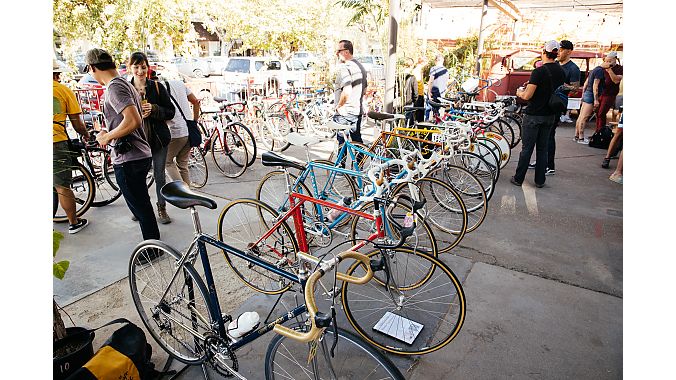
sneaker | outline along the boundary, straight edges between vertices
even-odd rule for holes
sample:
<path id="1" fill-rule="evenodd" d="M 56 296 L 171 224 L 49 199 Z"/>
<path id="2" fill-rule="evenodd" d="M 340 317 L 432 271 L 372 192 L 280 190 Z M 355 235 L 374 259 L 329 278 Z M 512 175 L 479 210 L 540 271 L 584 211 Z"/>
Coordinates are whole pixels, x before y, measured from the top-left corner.
<path id="1" fill-rule="evenodd" d="M 621 175 L 617 175 L 614 173 L 609 177 L 609 181 L 610 180 L 614 182 L 622 185 L 623 183 L 623 176 Z"/>
<path id="2" fill-rule="evenodd" d="M 529 163 L 528 168 L 529 169 L 535 169 L 536 165 L 536 164 L 535 160 L 534 162 Z"/>
<path id="3" fill-rule="evenodd" d="M 582 137 L 584 138 L 582 138 L 578 139 L 577 143 L 581 144 L 585 144 L 587 145 L 589 144 L 589 140 L 590 139 Z"/>
<path id="4" fill-rule="evenodd" d="M 560 122 L 565 123 L 571 123 L 574 121 L 567 115 L 562 115 L 560 118 Z"/>
<path id="5" fill-rule="evenodd" d="M 604 158 L 602 163 L 601 166 L 601 167 L 606 169 L 609 168 L 610 158 Z"/>
<path id="6" fill-rule="evenodd" d="M 573 141 L 574 142 L 578 142 L 579 140 L 580 139 L 576 136 L 574 136 Z"/>
<path id="7" fill-rule="evenodd" d="M 555 175 L 555 169 L 551 169 L 547 168 L 545 174 L 546 175 Z"/>
<path id="8" fill-rule="evenodd" d="M 85 228 L 88 224 L 88 220 L 83 218 L 81 218 L 74 224 L 70 224 L 68 230 L 69 234 L 74 234 L 80 231 Z"/>
<path id="9" fill-rule="evenodd" d="M 516 181 L 513 175 L 510 179 L 510 181 L 513 185 L 518 186 L 522 186 L 522 184 Z"/>
<path id="10" fill-rule="evenodd" d="M 544 183 L 540 184 L 536 184 L 538 183 L 535 184 L 537 188 L 542 188 L 546 185 Z"/>

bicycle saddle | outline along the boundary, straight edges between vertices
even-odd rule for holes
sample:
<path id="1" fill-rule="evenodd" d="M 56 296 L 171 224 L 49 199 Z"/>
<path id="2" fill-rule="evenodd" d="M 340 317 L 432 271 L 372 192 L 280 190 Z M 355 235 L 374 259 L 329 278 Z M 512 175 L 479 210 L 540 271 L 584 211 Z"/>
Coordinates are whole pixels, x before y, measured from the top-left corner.
<path id="1" fill-rule="evenodd" d="M 161 189 L 161 193 L 167 202 L 179 208 L 184 209 L 196 206 L 203 206 L 213 210 L 217 208 L 216 202 L 209 198 L 197 194 L 191 191 L 188 186 L 182 181 L 178 180 L 165 184 Z"/>
<path id="2" fill-rule="evenodd" d="M 261 156 L 263 166 L 290 167 L 300 170 L 305 170 L 305 165 L 301 163 L 297 162 L 281 156 L 273 152 L 267 151 L 269 152 L 264 152 Z"/>
<path id="3" fill-rule="evenodd" d="M 314 144 L 320 141 L 314 136 L 302 135 L 296 132 L 290 132 L 286 137 L 287 141 L 291 144 L 295 146 L 305 146 Z"/>
<path id="4" fill-rule="evenodd" d="M 369 111 L 367 114 L 368 117 L 375 120 L 382 121 L 387 120 L 402 119 L 406 117 L 404 115 L 396 114 L 382 113 L 374 111 Z"/>

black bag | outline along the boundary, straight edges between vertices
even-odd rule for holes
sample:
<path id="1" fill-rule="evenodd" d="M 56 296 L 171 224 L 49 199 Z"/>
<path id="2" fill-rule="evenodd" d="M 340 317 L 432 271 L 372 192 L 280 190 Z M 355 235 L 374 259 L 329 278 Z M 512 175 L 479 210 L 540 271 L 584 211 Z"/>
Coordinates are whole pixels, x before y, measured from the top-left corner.
<path id="1" fill-rule="evenodd" d="M 610 127 L 605 124 L 599 131 L 594 133 L 589 140 L 589 146 L 591 147 L 603 149 L 608 149 L 610 142 L 614 135 Z"/>
<path id="2" fill-rule="evenodd" d="M 550 81 L 550 87 L 552 87 L 552 92 L 549 97 L 548 106 L 555 114 L 561 114 L 567 110 L 567 105 L 565 101 L 560 97 L 556 93 L 556 89 L 553 88 L 553 84 L 551 72 L 549 70 L 546 65 L 543 65 L 549 77 Z"/>
<path id="3" fill-rule="evenodd" d="M 85 364 L 65 380 L 91 380 L 118 379 L 139 380 L 156 379 L 160 372 L 154 369 L 154 364 L 150 361 L 152 354 L 152 348 L 147 342 L 143 330 L 126 319 L 120 318 L 108 323 L 101 327 L 117 323 L 127 323 L 114 332 L 111 336 L 86 364 Z M 95 330 L 85 330 L 88 332 Z"/>
<path id="4" fill-rule="evenodd" d="M 188 133 L 188 137 L 189 143 L 191 147 L 199 147 L 202 142 L 202 135 L 199 129 L 197 121 L 187 119 L 178 103 L 171 94 L 170 90 L 170 86 L 167 80 L 165 84 L 167 88 L 169 95 L 174 103 L 176 109 L 178 109 L 181 114 L 187 125 Z"/>
<path id="5" fill-rule="evenodd" d="M 160 121 L 155 121 L 151 119 L 147 119 L 148 141 L 152 152 L 158 151 L 165 147 L 170 143 L 171 139 L 171 135 L 169 130 L 165 123 Z"/>

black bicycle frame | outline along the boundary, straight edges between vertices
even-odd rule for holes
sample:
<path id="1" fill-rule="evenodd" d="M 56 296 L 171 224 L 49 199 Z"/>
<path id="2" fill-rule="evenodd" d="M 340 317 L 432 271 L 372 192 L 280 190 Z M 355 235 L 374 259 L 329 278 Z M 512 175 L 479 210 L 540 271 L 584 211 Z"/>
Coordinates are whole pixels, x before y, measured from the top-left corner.
<path id="1" fill-rule="evenodd" d="M 303 289 L 305 285 L 305 280 L 301 280 L 297 275 L 278 268 L 254 256 L 247 255 L 246 253 L 236 248 L 230 246 L 208 235 L 201 233 L 196 240 L 204 271 L 205 278 L 210 300 L 210 314 L 216 317 L 216 321 L 218 325 L 218 329 L 220 337 L 226 337 L 225 323 L 222 315 L 215 284 L 206 249 L 206 244 L 214 246 L 251 263 L 283 277 L 293 282 L 299 283 Z M 273 329 L 274 325 L 283 323 L 308 311 L 304 303 L 268 324 L 254 331 L 249 333 L 240 339 L 232 343 L 230 349 L 235 350 L 257 339 Z"/>

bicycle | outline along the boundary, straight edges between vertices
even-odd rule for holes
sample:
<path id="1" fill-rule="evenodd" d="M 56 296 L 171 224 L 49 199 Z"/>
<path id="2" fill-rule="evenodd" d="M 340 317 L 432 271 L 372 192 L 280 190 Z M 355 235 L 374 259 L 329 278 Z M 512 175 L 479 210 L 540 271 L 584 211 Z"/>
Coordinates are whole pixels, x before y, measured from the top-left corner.
<path id="1" fill-rule="evenodd" d="M 315 285 L 326 272 L 336 267 L 342 260 L 350 258 L 365 266 L 370 265 L 369 258 L 356 252 L 347 251 L 339 254 L 332 260 L 322 261 L 307 255 L 299 254 L 297 274 L 274 267 L 246 253 L 219 241 L 201 231 L 197 206 L 214 209 L 218 206 L 213 200 L 191 192 L 183 182 L 175 181 L 165 185 L 161 191 L 168 203 L 183 209 L 190 209 L 193 221 L 194 237 L 189 249 L 183 254 L 160 240 L 145 240 L 134 249 L 129 263 L 129 279 L 133 302 L 145 326 L 157 343 L 173 358 L 190 365 L 209 365 L 221 375 L 245 379 L 238 371 L 236 351 L 271 331 L 280 334 L 269 343 L 265 363 L 266 379 L 301 377 L 327 375 L 334 379 L 345 377 L 399 379 L 404 378 L 391 361 L 357 337 L 338 328 L 335 324 L 335 314 L 327 315 L 318 311 L 315 300 Z M 233 318 L 222 313 L 206 249 L 207 245 L 215 246 L 260 267 L 278 274 L 299 286 L 306 302 L 261 327 L 257 325 L 236 339 L 229 336 L 226 324 Z M 348 283 L 366 283 L 373 277 L 373 273 L 367 266 L 366 275 L 358 277 L 336 272 L 334 277 Z M 349 355 L 365 364 L 357 368 L 346 364 L 343 355 Z M 203 268 L 204 280 L 193 266 L 199 256 Z M 296 325 L 294 329 L 281 325 L 295 319 Z M 335 338 L 330 351 L 327 345 L 326 336 Z M 301 360 L 288 360 L 292 350 Z M 338 359 L 333 360 L 334 348 L 338 349 Z M 321 348 L 322 356 L 316 356 L 317 347 Z M 303 342 L 294 346 L 292 342 Z"/>
<path id="2" fill-rule="evenodd" d="M 350 323 L 362 337 L 383 350 L 402 355 L 422 354 L 434 351 L 446 345 L 457 335 L 465 317 L 465 300 L 461 285 L 451 270 L 437 259 L 434 251 L 420 248 L 417 242 L 425 235 L 419 226 L 425 224 L 418 212 L 425 202 L 416 202 L 412 205 L 394 199 L 380 198 L 384 185 L 376 175 L 386 166 L 376 166 L 369 170 L 368 176 L 377 190 L 370 199 L 374 205 L 370 214 L 296 192 L 289 192 L 291 208 L 281 215 L 265 203 L 254 199 L 238 199 L 225 206 L 218 219 L 218 239 L 231 247 L 275 268 L 274 272 L 260 270 L 258 265 L 250 265 L 252 261 L 233 254 L 228 250 L 223 251 L 226 261 L 241 281 L 253 290 L 266 294 L 282 294 L 294 285 L 283 273 L 287 268 L 294 270 L 298 252 L 309 252 L 309 241 L 305 228 L 303 208 L 307 202 L 352 215 L 370 221 L 374 228 L 366 238 L 354 237 L 340 244 L 354 244 L 349 250 L 358 251 L 368 244 L 374 244 L 377 249 L 367 252 L 373 265 L 374 279 L 364 286 L 356 288 L 345 282 L 340 291 L 341 302 Z M 388 318 L 395 323 L 400 322 L 410 326 L 416 333 L 406 336 L 387 334 L 385 327 Z M 263 154 L 263 163 L 267 166 L 293 167 L 296 163 L 268 153 Z M 338 296 L 338 290 L 327 286 L 324 294 L 330 298 Z M 420 329 L 431 315 L 439 317 L 432 322 L 432 328 Z M 285 221 L 293 219 L 294 233 Z M 356 265 L 352 272 L 366 269 Z M 387 245 L 393 241 L 399 241 L 393 247 Z M 413 242 L 406 242 L 408 235 Z M 388 247 L 382 252 L 379 247 Z M 377 325 L 382 329 L 372 329 Z"/>
<path id="3" fill-rule="evenodd" d="M 205 137 L 199 148 L 199 154 L 194 152 L 195 161 L 202 161 L 199 157 L 200 153 L 203 157 L 208 152 L 210 152 L 214 163 L 221 173 L 229 178 L 236 178 L 242 175 L 246 170 L 249 164 L 249 153 L 243 138 L 236 132 L 223 126 L 223 124 L 217 123 L 206 123 L 204 117 L 198 124 L 202 133 Z M 218 115 L 216 115 L 214 120 L 218 120 Z"/>

